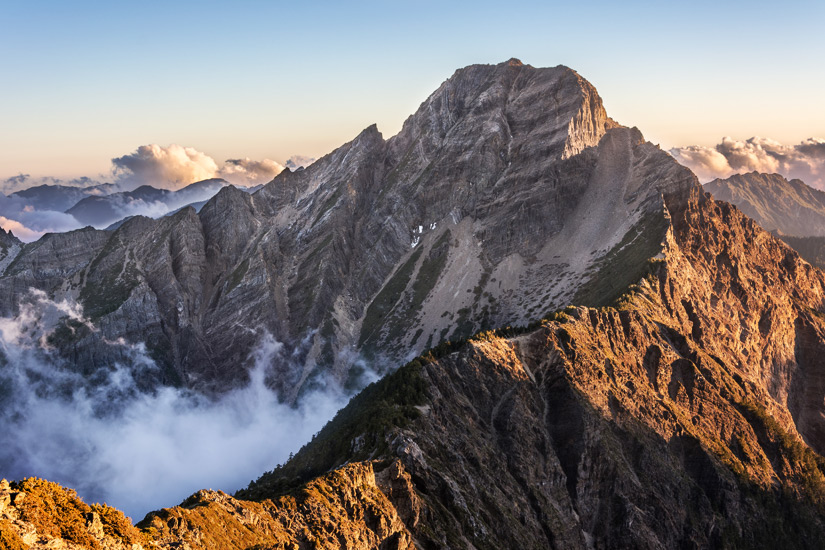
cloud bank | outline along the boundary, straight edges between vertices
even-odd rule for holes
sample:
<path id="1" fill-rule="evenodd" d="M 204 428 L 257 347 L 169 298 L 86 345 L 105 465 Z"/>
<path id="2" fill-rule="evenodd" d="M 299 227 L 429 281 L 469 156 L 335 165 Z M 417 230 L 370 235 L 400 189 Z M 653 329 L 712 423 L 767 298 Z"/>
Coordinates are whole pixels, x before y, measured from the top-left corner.
<path id="1" fill-rule="evenodd" d="M 789 179 L 799 178 L 812 187 L 825 190 L 825 139 L 817 138 L 810 138 L 796 145 L 786 145 L 774 140 L 758 137 L 753 137 L 744 141 L 735 140 L 726 136 L 716 147 L 690 146 L 671 149 L 670 153 L 682 164 L 694 171 L 703 184 L 716 178 L 725 178 L 737 173 L 745 173 L 753 171 L 768 173 L 778 173 Z"/>
<path id="2" fill-rule="evenodd" d="M 77 229 L 82 226 L 73 216 L 61 212 L 49 210 L 40 211 L 33 208 L 28 201 L 16 196 L 8 197 L 0 194 L 0 226 L 6 231 L 11 230 L 14 235 L 25 242 L 30 242 L 36 240 L 46 233 L 51 232 L 62 232 Z"/>
<path id="3" fill-rule="evenodd" d="M 247 186 L 253 186 L 262 183 L 267 183 L 285 169 L 281 164 L 269 159 L 265 159 L 262 161 L 255 161 L 248 158 L 242 159 L 228 159 L 218 172 L 218 176 L 232 183 Z"/>
<path id="4" fill-rule="evenodd" d="M 198 489 L 211 488 L 234 492 L 287 458 L 316 433 L 347 402 L 347 396 L 333 383 L 307 395 L 296 408 L 281 403 L 265 383 L 266 377 L 291 359 L 272 335 L 262 334 L 259 346 L 250 356 L 251 375 L 249 384 L 214 400 L 181 389 L 164 387 L 150 393 L 140 391 L 135 378 L 158 367 L 145 355 L 145 347 L 119 341 L 108 344 L 122 346 L 132 357 L 131 365 L 119 365 L 91 378 L 78 375 L 49 349 L 48 337 L 60 317 L 68 317 L 95 330 L 76 303 L 51 301 L 43 292 L 33 290 L 16 317 L 0 318 L 0 348 L 7 361 L 0 361 L 0 418 L 4 427 L 3 444 L 0 448 L 0 470 L 7 479 L 38 475 L 76 489 L 87 502 L 104 501 L 121 509 L 137 521 L 149 511 L 176 504 Z"/>
<path id="5" fill-rule="evenodd" d="M 126 188 L 131 188 L 147 184 L 155 187 L 176 190 L 198 181 L 214 178 L 222 178 L 236 185 L 251 186 L 269 181 L 282 171 L 284 167 L 272 159 L 254 160 L 248 158 L 240 159 L 228 159 L 221 166 L 210 156 L 196 149 L 175 144 L 164 147 L 156 144 L 140 146 L 132 153 L 112 159 L 113 169 L 117 183 Z"/>
<path id="6" fill-rule="evenodd" d="M 294 171 L 300 168 L 306 168 L 317 160 L 316 158 L 302 155 L 292 155 L 286 162 L 285 166 L 291 170 Z"/>

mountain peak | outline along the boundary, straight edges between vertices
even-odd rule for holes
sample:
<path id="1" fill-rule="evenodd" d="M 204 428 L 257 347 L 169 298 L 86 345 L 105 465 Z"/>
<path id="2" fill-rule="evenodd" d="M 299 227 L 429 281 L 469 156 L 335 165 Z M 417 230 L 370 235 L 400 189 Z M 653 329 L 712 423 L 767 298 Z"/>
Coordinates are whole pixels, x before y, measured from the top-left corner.
<path id="1" fill-rule="evenodd" d="M 506 63 L 509 66 L 519 67 L 524 66 L 524 65 L 520 59 L 514 57 L 509 59 Z"/>

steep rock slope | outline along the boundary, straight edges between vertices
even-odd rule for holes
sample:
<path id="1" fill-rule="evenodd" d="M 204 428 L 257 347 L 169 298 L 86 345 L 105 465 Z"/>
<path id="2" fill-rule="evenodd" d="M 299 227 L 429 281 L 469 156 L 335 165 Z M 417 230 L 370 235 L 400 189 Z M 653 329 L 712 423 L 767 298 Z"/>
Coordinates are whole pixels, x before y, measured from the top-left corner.
<path id="1" fill-rule="evenodd" d="M 85 372 L 125 359 L 106 343 L 120 337 L 147 344 L 152 356 L 164 367 L 163 381 L 217 392 L 244 380 L 247 359 L 266 331 L 286 346 L 272 382 L 286 399 L 294 400 L 316 375 L 331 372 L 341 383 L 358 374 L 350 368 L 363 360 L 381 372 L 444 340 L 464 337 L 479 329 L 527 321 L 574 300 L 595 305 L 612 289 L 594 288 L 581 294 L 581 282 L 591 280 L 614 255 L 626 262 L 643 257 L 660 243 L 666 227 L 661 192 L 664 187 L 684 185 L 685 175 L 658 148 L 646 143 L 636 129 L 621 128 L 606 115 L 596 89 L 569 68 L 536 69 L 514 60 L 494 66 L 473 66 L 457 71 L 406 121 L 399 135 L 385 141 L 374 126 L 304 170 L 284 173 L 251 196 L 231 187 L 224 188 L 197 213 L 187 208 L 165 219 L 132 218 L 112 232 L 82 231 L 46 237 L 23 248 L 0 278 L 0 313 L 11 316 L 29 288 L 43 289 L 56 298 L 78 299 L 99 331 L 65 331 L 55 347 Z M 640 275 L 620 266 L 608 279 L 614 293 Z"/>

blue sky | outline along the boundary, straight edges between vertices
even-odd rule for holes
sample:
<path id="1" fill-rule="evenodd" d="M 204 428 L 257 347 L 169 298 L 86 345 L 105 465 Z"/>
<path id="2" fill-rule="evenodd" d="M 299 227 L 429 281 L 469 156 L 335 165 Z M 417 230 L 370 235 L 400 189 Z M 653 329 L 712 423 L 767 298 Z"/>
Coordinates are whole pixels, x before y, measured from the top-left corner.
<path id="1" fill-rule="evenodd" d="M 179 144 L 200 150 L 220 161 L 232 157 L 270 158 L 282 163 L 292 154 L 319 156 L 355 136 L 363 128 L 375 122 L 387 138 L 397 132 L 405 118 L 454 70 L 470 63 L 497 63 L 514 56 L 535 66 L 570 65 L 597 87 L 611 116 L 623 124 L 639 126 L 647 138 L 664 146 L 716 144 L 726 134 L 740 140 L 758 135 L 793 144 L 812 136 L 825 137 L 825 85 L 824 2 L 707 2 L 671 3 L 649 2 L 407 2 L 69 2 L 1 0 L 0 5 L 0 179 L 19 173 L 68 177 L 108 172 L 111 159 L 150 143 Z"/>

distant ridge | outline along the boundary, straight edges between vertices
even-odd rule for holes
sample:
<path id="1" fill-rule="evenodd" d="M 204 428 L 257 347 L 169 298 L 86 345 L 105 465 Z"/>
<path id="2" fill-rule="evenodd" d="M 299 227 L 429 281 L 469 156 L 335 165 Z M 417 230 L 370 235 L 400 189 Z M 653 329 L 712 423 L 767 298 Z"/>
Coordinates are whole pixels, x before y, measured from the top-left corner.
<path id="1" fill-rule="evenodd" d="M 725 179 L 715 179 L 703 187 L 716 198 L 733 204 L 766 229 L 770 231 L 777 231 L 781 234 L 800 237 L 825 236 L 825 192 L 814 189 L 798 179 L 789 180 L 778 174 L 767 174 L 756 172 L 737 174 Z"/>

